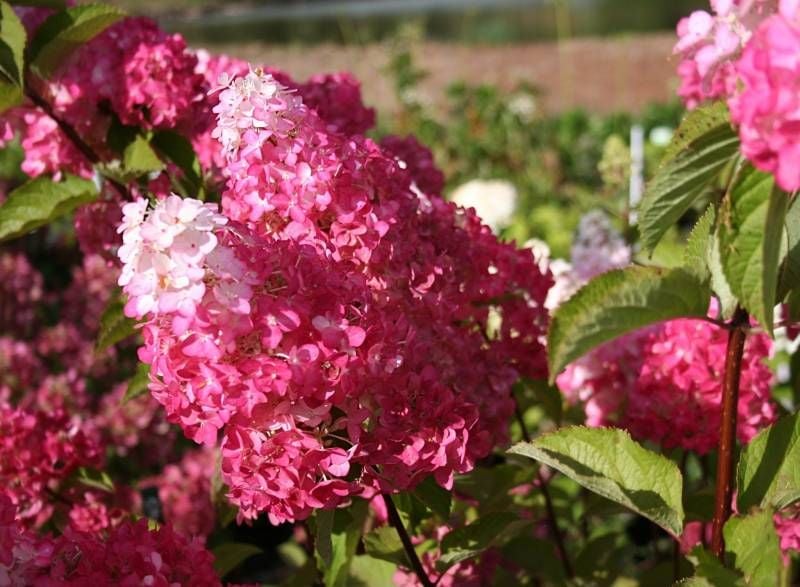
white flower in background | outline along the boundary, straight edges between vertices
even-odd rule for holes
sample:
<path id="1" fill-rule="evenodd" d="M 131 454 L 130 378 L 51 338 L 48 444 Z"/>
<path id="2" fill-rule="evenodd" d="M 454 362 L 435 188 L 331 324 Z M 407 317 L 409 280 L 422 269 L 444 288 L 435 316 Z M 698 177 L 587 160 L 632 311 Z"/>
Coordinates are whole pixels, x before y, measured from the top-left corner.
<path id="1" fill-rule="evenodd" d="M 521 92 L 511 97 L 508 103 L 508 110 L 526 122 L 531 122 L 535 117 L 537 110 L 537 104 L 533 95 L 529 93 Z"/>
<path id="2" fill-rule="evenodd" d="M 450 199 L 458 205 L 464 208 L 474 208 L 480 219 L 496 233 L 510 224 L 517 204 L 518 196 L 516 188 L 509 182 L 502 180 L 482 180 L 476 179 L 463 184 L 454 190 Z"/>
<path id="3" fill-rule="evenodd" d="M 630 248 L 619 233 L 613 227 L 603 211 L 595 210 L 584 215 L 579 223 L 571 251 L 571 263 L 558 259 L 551 261 L 548 265 L 556 283 L 548 293 L 545 306 L 551 313 L 593 277 L 611 270 L 624 267 L 630 264 L 632 255 Z"/>
<path id="4" fill-rule="evenodd" d="M 649 139 L 651 143 L 657 146 L 666 146 L 671 140 L 674 133 L 673 129 L 667 126 L 659 126 L 652 129 L 649 135 Z"/>

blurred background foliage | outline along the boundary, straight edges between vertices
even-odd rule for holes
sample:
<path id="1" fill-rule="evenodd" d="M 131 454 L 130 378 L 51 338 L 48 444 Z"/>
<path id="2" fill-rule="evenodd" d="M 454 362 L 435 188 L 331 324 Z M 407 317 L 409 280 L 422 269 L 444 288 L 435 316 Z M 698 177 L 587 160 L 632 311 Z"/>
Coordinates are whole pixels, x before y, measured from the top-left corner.
<path id="1" fill-rule="evenodd" d="M 554 257 L 568 257 L 573 231 L 582 213 L 600 207 L 615 219 L 618 228 L 630 234 L 628 213 L 631 127 L 641 125 L 645 139 L 644 175 L 651 173 L 683 110 L 674 98 L 674 66 L 669 55 L 678 18 L 707 4 L 707 0 L 319 0 L 282 0 L 239 2 L 216 0 L 115 0 L 129 12 L 155 17 L 164 28 L 184 34 L 191 44 L 280 68 L 301 80 L 310 71 L 352 70 L 362 83 L 366 104 L 376 107 L 378 124 L 372 136 L 414 135 L 431 149 L 446 178 L 446 194 L 472 179 L 499 179 L 511 183 L 519 195 L 512 220 L 503 230 L 503 236 L 522 244 L 535 237 L 548 243 Z M 668 264 L 677 238 L 667 238 L 655 256 L 657 261 Z M 532 55 L 552 61 L 543 72 L 540 63 L 508 63 Z M 652 91 L 654 76 L 663 86 Z M 597 58 L 600 48 L 608 53 Z"/>
<path id="2" fill-rule="evenodd" d="M 272 43 L 373 42 L 391 38 L 410 16 L 419 19 L 427 39 L 479 43 L 503 43 L 550 39 L 563 36 L 565 32 L 580 35 L 614 35 L 622 33 L 666 30 L 671 29 L 680 17 L 708 3 L 701 0 L 338 0 L 272 0 L 257 2 L 226 2 L 222 0 L 174 0 L 168 4 L 158 0 L 117 0 L 113 2 L 133 12 L 158 17 L 166 27 L 181 32 L 193 41 L 218 42 L 234 38 L 240 41 L 269 39 Z"/>

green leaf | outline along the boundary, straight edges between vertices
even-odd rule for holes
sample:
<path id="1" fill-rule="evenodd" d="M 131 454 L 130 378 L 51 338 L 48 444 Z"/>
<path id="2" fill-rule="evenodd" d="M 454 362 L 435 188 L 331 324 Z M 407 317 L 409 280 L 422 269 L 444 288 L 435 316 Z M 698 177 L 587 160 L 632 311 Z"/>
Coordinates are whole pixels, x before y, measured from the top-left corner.
<path id="1" fill-rule="evenodd" d="M 649 183 L 639 209 L 639 226 L 644 248 L 652 252 L 667 230 L 694 204 L 697 199 L 712 183 L 726 165 L 730 163 L 740 150 L 738 137 L 728 121 L 724 106 L 712 105 L 710 107 L 697 109 L 688 115 L 676 133 L 673 145 L 668 149 L 664 160 L 653 178 Z"/>
<path id="2" fill-rule="evenodd" d="M 716 235 L 711 240 L 707 253 L 707 262 L 711 277 L 711 286 L 714 293 L 718 299 L 720 304 L 720 314 L 722 318 L 727 320 L 731 318 L 739 304 L 739 300 L 733 293 L 725 275 L 722 264 L 719 240 Z"/>
<path id="3" fill-rule="evenodd" d="M 552 319 L 548 335 L 548 358 L 551 382 L 571 362 L 592 349 L 621 335 L 658 322 L 683 317 L 705 317 L 708 308 L 710 293 L 709 288 L 694 275 L 683 269 L 667 269 L 633 266 L 600 275 L 591 281 L 558 308 Z"/>
<path id="4" fill-rule="evenodd" d="M 137 135 L 130 144 L 125 147 L 122 160 L 123 166 L 126 172 L 135 177 L 163 169 L 164 165 L 145 137 L 141 135 Z"/>
<path id="5" fill-rule="evenodd" d="M 315 515 L 317 528 L 315 535 L 318 541 L 321 536 L 326 542 L 322 551 L 317 546 L 318 560 L 318 566 L 323 574 L 323 583 L 330 587 L 346 586 L 350 566 L 361 540 L 363 526 L 366 519 L 368 507 L 366 500 L 357 500 L 346 510 L 341 509 L 323 513 L 321 520 L 318 515 L 326 510 L 318 510 Z M 332 523 L 328 522 L 329 513 L 333 514 Z M 329 553 L 325 550 L 330 548 Z"/>
<path id="6" fill-rule="evenodd" d="M 354 557 L 351 563 L 348 576 L 346 583 L 347 587 L 374 587 L 394 584 L 393 580 L 396 569 L 396 565 L 368 556 L 361 555 Z"/>
<path id="7" fill-rule="evenodd" d="M 696 140 L 720 127 L 730 126 L 728 109 L 725 102 L 720 101 L 703 105 L 686 113 L 665 150 L 660 165 L 662 166 L 674 159 L 693 144 Z"/>
<path id="8" fill-rule="evenodd" d="M 363 541 L 366 552 L 372 557 L 397 564 L 407 566 L 408 563 L 402 542 L 396 530 L 390 526 L 384 526 L 377 528 L 364 536 Z"/>
<path id="9" fill-rule="evenodd" d="M 782 265 L 779 285 L 778 300 L 783 300 L 789 291 L 800 289 L 800 198 L 794 197 L 787 213 L 785 222 L 787 237 L 787 253 Z"/>
<path id="10" fill-rule="evenodd" d="M 112 346 L 133 335 L 137 332 L 137 322 L 134 320 L 124 315 L 124 307 L 125 303 L 121 296 L 117 295 L 112 298 L 103 313 L 100 319 L 100 325 L 95 350 L 99 352 L 103 351 Z"/>
<path id="11" fill-rule="evenodd" d="M 739 462 L 737 474 L 738 507 L 739 511 L 747 511 L 754 506 L 782 508 L 800 500 L 800 412 L 782 418 L 768 428 L 760 432 L 743 450 Z"/>
<path id="12" fill-rule="evenodd" d="M 782 564 L 778 537 L 774 527 L 772 511 L 764 510 L 748 516 L 737 516 L 730 518 L 723 529 L 726 552 L 732 559 L 734 566 L 744 573 L 747 585 L 753 587 L 774 587 L 781 584 Z"/>
<path id="13" fill-rule="evenodd" d="M 716 211 L 714 206 L 708 206 L 704 213 L 694 226 L 687 240 L 683 258 L 683 264 L 686 269 L 696 275 L 700 280 L 705 281 L 711 278 L 711 272 L 709 268 L 708 255 L 712 239 L 716 218 Z"/>
<path id="14" fill-rule="evenodd" d="M 0 114 L 9 109 L 18 106 L 23 100 L 23 92 L 21 87 L 15 84 L 2 81 L 0 81 Z"/>
<path id="15" fill-rule="evenodd" d="M 325 566 L 331 566 L 333 557 L 332 533 L 335 510 L 330 510 L 322 509 L 315 512 L 315 544 L 317 552 Z"/>
<path id="16" fill-rule="evenodd" d="M 687 581 L 695 581 L 694 583 L 684 581 L 679 585 L 693 585 L 713 587 L 744 587 L 744 582 L 742 577 L 736 572 L 727 568 L 715 557 L 710 553 L 698 546 L 692 550 L 687 557 L 695 568 L 695 576 Z"/>
<path id="17" fill-rule="evenodd" d="M 219 576 L 223 578 L 247 559 L 257 554 L 261 554 L 262 550 L 258 547 L 250 543 L 229 542 L 218 545 L 211 550 L 214 557 L 214 568 Z"/>
<path id="18" fill-rule="evenodd" d="M 20 20 L 10 5 L 6 2 L 0 2 L 0 70 L 15 86 L 22 86 L 24 75 L 24 53 L 26 42 L 26 31 Z"/>
<path id="19" fill-rule="evenodd" d="M 425 480 L 420 483 L 413 492 L 413 495 L 435 514 L 445 521 L 449 519 L 451 507 L 451 493 L 437 484 L 432 476 L 428 476 Z"/>
<path id="20" fill-rule="evenodd" d="M 444 572 L 453 565 L 478 555 L 486 549 L 516 534 L 524 527 L 530 525 L 529 521 L 521 520 L 517 514 L 509 512 L 490 512 L 480 517 L 470 524 L 450 531 L 443 539 L 441 543 L 441 555 L 436 564 L 437 571 Z"/>
<path id="21" fill-rule="evenodd" d="M 740 301 L 741 305 L 751 313 L 771 335 L 773 328 L 773 310 L 775 303 L 778 271 L 782 250 L 785 251 L 785 238 L 784 221 L 789 201 L 788 197 L 774 187 L 773 175 L 757 171 L 748 165 L 742 171 L 740 177 L 725 200 L 720 215 L 719 239 L 722 264 L 725 275 L 733 293 Z"/>
<path id="22" fill-rule="evenodd" d="M 619 429 L 590 428 L 575 426 L 560 429 L 553 433 L 542 435 L 530 443 L 519 443 L 511 448 L 508 452 L 531 458 L 554 468 L 584 487 L 608 499 L 624 506 L 651 520 L 675 536 L 681 535 L 684 516 L 682 501 L 683 479 L 677 466 L 667 458 L 646 449 L 633 440 L 627 432 Z"/>
<path id="23" fill-rule="evenodd" d="M 123 404 L 128 402 L 148 392 L 150 366 L 145 363 L 138 363 L 135 374 L 130 380 L 125 394 L 122 401 Z"/>
<path id="24" fill-rule="evenodd" d="M 183 176 L 179 183 L 186 196 L 203 199 L 204 193 L 201 167 L 199 161 L 189 140 L 182 135 L 174 131 L 160 131 L 155 133 L 151 141 L 152 146 L 163 156 L 167 158 L 182 171 Z"/>
<path id="25" fill-rule="evenodd" d="M 67 174 L 62 181 L 56 182 L 46 177 L 40 177 L 29 181 L 11 192 L 0 208 L 0 242 L 11 239 L 32 231 L 58 218 L 71 212 L 80 205 L 94 201 L 98 195 L 97 188 L 93 182 Z"/>
<path id="26" fill-rule="evenodd" d="M 81 46 L 124 17 L 124 12 L 117 8 L 104 4 L 86 4 L 65 9 L 50 16 L 39 28 L 29 46 L 29 62 L 45 79 L 49 77 Z"/>

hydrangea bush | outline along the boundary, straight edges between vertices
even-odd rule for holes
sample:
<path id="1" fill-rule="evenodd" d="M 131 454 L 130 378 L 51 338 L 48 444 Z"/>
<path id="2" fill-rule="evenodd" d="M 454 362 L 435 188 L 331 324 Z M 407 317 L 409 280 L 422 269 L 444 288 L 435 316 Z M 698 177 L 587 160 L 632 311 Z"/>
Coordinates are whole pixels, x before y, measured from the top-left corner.
<path id="1" fill-rule="evenodd" d="M 800 544 L 797 361 L 790 356 L 798 318 L 798 221 L 793 100 L 800 6 L 795 1 L 717 1 L 678 24 L 681 95 L 691 110 L 675 134 L 640 206 L 638 231 L 617 232 L 614 220 L 598 210 L 581 218 L 569 260 L 552 259 L 542 242 L 523 248 L 494 234 L 516 199 L 512 186 L 477 181 L 452 203 L 442 196 L 444 179 L 429 149 L 413 136 L 369 137 L 376 113 L 362 103 L 359 83 L 346 73 L 322 74 L 300 83 L 278 69 L 188 48 L 183 38 L 105 5 L 30 7 L 0 1 L 0 128 L 6 149 L 21 149 L 22 180 L 3 193 L 0 211 L 0 459 L 0 585 L 215 585 L 231 583 L 305 585 L 586 585 L 631 580 L 647 583 L 790 585 Z M 658 267 L 647 257 L 667 231 L 692 209 L 699 217 L 677 266 Z M 502 193 L 502 211 L 483 220 L 475 210 L 482 194 Z"/>

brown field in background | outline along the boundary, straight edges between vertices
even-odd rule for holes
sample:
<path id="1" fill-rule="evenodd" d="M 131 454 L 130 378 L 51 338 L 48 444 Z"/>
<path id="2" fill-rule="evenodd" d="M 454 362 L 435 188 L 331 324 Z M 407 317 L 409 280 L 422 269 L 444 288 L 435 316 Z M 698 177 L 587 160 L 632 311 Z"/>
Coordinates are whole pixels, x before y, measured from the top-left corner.
<path id="1" fill-rule="evenodd" d="M 636 112 L 649 103 L 667 101 L 675 96 L 676 81 L 675 72 L 676 63 L 670 52 L 676 38 L 671 34 L 651 34 L 614 38 L 581 38 L 560 43 L 536 43 L 500 46 L 482 46 L 435 42 L 419 42 L 413 48 L 416 65 L 428 71 L 429 75 L 420 85 L 420 97 L 425 102 L 437 107 L 443 103 L 445 89 L 453 82 L 487 83 L 509 90 L 521 81 L 533 84 L 543 91 L 542 105 L 548 112 L 580 107 L 596 112 L 628 111 Z M 300 81 L 315 73 L 346 70 L 352 72 L 361 80 L 365 101 L 384 115 L 393 113 L 397 107 L 391 81 L 385 70 L 391 54 L 389 45 L 377 44 L 361 46 L 322 45 L 309 47 L 275 46 L 266 44 L 212 45 L 209 50 L 224 52 L 250 61 L 282 68 Z"/>

